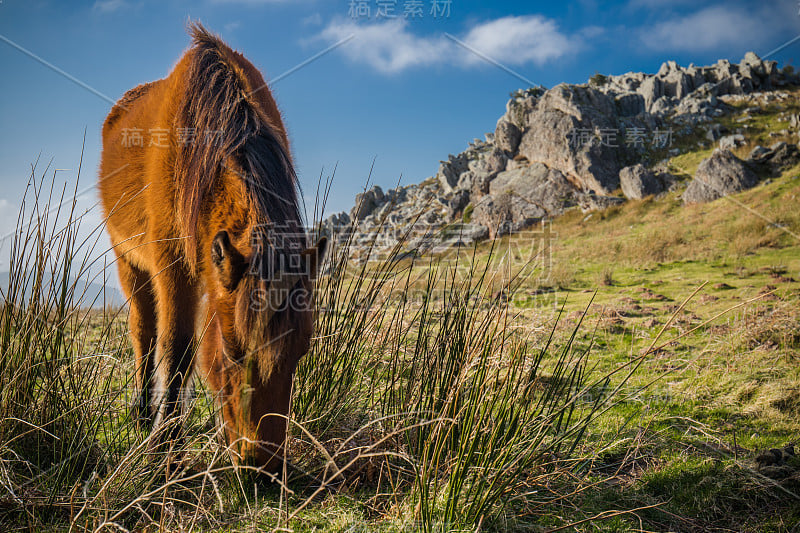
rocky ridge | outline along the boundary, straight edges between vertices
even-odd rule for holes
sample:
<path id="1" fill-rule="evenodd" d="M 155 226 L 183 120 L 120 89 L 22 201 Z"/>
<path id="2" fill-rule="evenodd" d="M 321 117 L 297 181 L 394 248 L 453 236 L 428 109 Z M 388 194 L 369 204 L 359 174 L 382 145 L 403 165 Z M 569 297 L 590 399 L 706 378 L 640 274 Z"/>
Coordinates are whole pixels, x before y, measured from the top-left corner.
<path id="1" fill-rule="evenodd" d="M 656 74 L 629 73 L 618 76 L 595 75 L 586 85 L 559 84 L 551 89 L 536 87 L 514 92 L 493 132 L 471 142 L 466 150 L 441 162 L 436 174 L 424 182 L 383 191 L 378 185 L 356 196 L 352 211 L 333 214 L 321 223 L 323 233 L 349 236 L 357 243 L 380 239 L 378 246 L 392 246 L 405 235 L 407 247 L 438 250 L 520 230 L 575 207 L 590 211 L 661 193 L 676 186 L 677 180 L 652 158 L 677 155 L 679 148 L 672 148 L 675 139 L 703 127 L 707 139 L 721 148 L 702 164 L 683 196 L 684 203 L 706 202 L 757 184 L 754 165 L 784 166 L 798 162 L 797 146 L 785 143 L 758 148 L 745 163 L 729 151 L 744 140 L 740 134 L 724 136 L 725 130 L 714 120 L 731 111 L 731 105 L 745 98 L 781 99 L 781 87 L 800 84 L 800 77 L 789 71 L 778 69 L 775 61 L 763 61 L 750 51 L 738 65 L 722 59 L 710 67 L 681 67 L 672 61 L 663 64 Z"/>

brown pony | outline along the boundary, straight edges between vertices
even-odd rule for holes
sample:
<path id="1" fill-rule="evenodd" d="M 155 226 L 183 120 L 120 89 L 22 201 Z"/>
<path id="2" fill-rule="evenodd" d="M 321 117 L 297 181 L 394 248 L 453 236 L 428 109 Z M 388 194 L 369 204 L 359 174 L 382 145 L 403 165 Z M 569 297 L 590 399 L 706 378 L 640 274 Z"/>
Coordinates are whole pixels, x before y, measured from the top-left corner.
<path id="1" fill-rule="evenodd" d="M 154 441 L 166 444 L 177 435 L 173 422 L 183 406 L 182 393 L 189 388 L 192 374 L 197 369 L 217 395 L 228 441 L 237 461 L 273 471 L 281 465 L 293 374 L 300 358 L 308 351 L 313 329 L 312 282 L 327 245 L 324 239 L 309 249 L 298 204 L 297 181 L 282 117 L 260 73 L 252 64 L 196 22 L 190 28 L 193 44 L 166 78 L 131 89 L 113 107 L 104 124 L 99 186 L 123 288 L 130 301 L 129 323 L 136 360 L 137 401 L 134 406 L 134 418 L 159 430 Z"/>

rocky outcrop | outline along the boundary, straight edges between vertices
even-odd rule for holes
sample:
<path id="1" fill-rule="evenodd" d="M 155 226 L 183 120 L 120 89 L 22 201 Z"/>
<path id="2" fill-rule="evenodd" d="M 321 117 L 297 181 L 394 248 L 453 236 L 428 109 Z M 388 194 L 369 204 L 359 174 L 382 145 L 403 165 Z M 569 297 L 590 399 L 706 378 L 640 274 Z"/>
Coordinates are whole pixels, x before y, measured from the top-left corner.
<path id="1" fill-rule="evenodd" d="M 322 230 L 330 234 L 356 232 L 356 240 L 379 234 L 389 244 L 397 242 L 396 235 L 410 228 L 421 236 L 412 240 L 416 247 L 430 249 L 464 244 L 482 238 L 517 231 L 576 206 L 585 211 L 602 209 L 676 188 L 675 178 L 652 168 L 657 159 L 680 153 L 680 148 L 672 147 L 673 137 L 690 136 L 702 122 L 707 140 L 724 148 L 734 148 L 746 141 L 742 128 L 729 132 L 714 119 L 744 104 L 757 108 L 789 97 L 788 93 L 772 90 L 787 84 L 800 84 L 799 76 L 778 70 L 775 61 L 763 61 L 750 52 L 737 64 L 722 60 L 708 67 L 682 67 L 673 61 L 665 62 L 656 74 L 630 73 L 593 79 L 591 84 L 573 85 L 562 84 L 550 89 L 535 87 L 513 93 L 493 131 L 482 140 L 476 139 L 461 153 L 447 156 L 433 177 L 422 183 L 384 191 L 376 186 L 358 195 L 352 212 L 335 214 L 322 222 Z M 727 150 L 717 152 L 702 164 L 682 198 L 688 203 L 708 201 L 754 185 L 757 179 L 751 168 L 784 169 L 800 162 L 798 147 L 786 143 L 754 151 L 747 165 Z M 800 117 L 792 116 L 791 128 L 800 130 Z M 456 226 L 463 230 L 457 237 L 450 230 Z M 430 237 L 439 231 L 439 235 L 431 246 Z"/>
<path id="2" fill-rule="evenodd" d="M 677 119 L 693 123 L 704 122 L 722 114 L 717 97 L 724 95 L 742 95 L 757 91 L 769 90 L 798 81 L 794 76 L 787 76 L 778 71 L 776 61 L 762 61 L 754 52 L 748 52 L 738 65 L 721 59 L 715 65 L 704 67 L 690 66 L 683 68 L 673 61 L 664 62 L 656 75 L 633 73 L 607 77 L 607 82 L 599 88 L 616 99 L 642 97 L 645 112 L 662 117 L 670 115 Z"/>
<path id="3" fill-rule="evenodd" d="M 758 181 L 758 177 L 746 163 L 737 158 L 730 150 L 716 149 L 711 156 L 701 162 L 692 181 L 682 196 L 684 203 L 702 203 L 712 201 L 725 196 L 748 189 L 756 185 Z"/>

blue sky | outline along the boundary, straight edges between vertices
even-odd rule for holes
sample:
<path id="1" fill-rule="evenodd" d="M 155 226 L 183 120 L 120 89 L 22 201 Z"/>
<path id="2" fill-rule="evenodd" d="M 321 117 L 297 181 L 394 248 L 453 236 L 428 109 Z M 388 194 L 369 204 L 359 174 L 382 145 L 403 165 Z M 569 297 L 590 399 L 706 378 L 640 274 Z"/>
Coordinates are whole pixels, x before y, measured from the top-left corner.
<path id="1" fill-rule="evenodd" d="M 52 161 L 60 180 L 74 184 L 85 129 L 86 149 L 78 190 L 85 190 L 96 179 L 101 124 L 111 105 L 106 99 L 72 81 L 4 41 L 9 40 L 114 101 L 136 84 L 164 77 L 189 44 L 185 29 L 187 19 L 200 20 L 251 60 L 269 81 L 343 39 L 348 41 L 277 81 L 272 89 L 284 114 L 306 198 L 312 202 L 318 176 L 338 165 L 328 212 L 349 209 L 354 195 L 362 188 L 374 159 L 373 182 L 385 187 L 418 182 L 436 173 L 439 160 L 464 149 L 470 140 L 493 130 L 511 91 L 528 86 L 527 80 L 550 87 L 562 82 L 581 83 L 594 73 L 619 74 L 629 71 L 655 72 L 669 58 L 681 64 L 710 64 L 723 57 L 738 62 L 749 49 L 763 56 L 800 33 L 798 1 L 675 0 L 668 2 L 645 0 L 554 2 L 480 2 L 465 0 L 439 1 L 433 16 L 434 0 L 358 1 L 363 13 L 351 13 L 351 0 L 212 0 L 188 1 L 107 0 L 66 2 L 54 0 L 1 0 L 0 9 L 0 66 L 0 234 L 11 230 L 33 160 Z M 770 57 L 782 65 L 800 59 L 799 41 Z M 519 74 L 515 76 L 464 48 L 457 40 Z M 88 208 L 98 200 L 92 189 L 81 197 L 81 208 Z M 378 17 L 382 5 L 393 9 L 396 18 Z M 405 10 L 417 11 L 416 16 L 403 17 Z M 87 218 L 99 221 L 97 209 Z"/>

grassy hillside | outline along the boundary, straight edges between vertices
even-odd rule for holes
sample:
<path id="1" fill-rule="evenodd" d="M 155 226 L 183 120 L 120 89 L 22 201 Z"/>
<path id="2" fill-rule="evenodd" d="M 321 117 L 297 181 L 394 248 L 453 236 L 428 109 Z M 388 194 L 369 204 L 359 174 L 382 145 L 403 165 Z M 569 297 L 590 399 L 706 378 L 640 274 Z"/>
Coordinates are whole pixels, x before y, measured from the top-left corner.
<path id="1" fill-rule="evenodd" d="M 654 352 L 646 356 L 628 384 L 631 395 L 602 416 L 597 428 L 620 439 L 611 451 L 601 455 L 596 466 L 602 473 L 614 469 L 616 479 L 586 490 L 572 510 L 560 509 L 554 525 L 566 515 L 576 519 L 611 509 L 630 509 L 659 503 L 658 507 L 608 521 L 602 528 L 638 529 L 641 518 L 645 529 L 700 530 L 715 528 L 734 530 L 789 529 L 799 521 L 800 462 L 793 460 L 785 470 L 762 469 L 754 459 L 760 452 L 798 442 L 800 438 L 800 320 L 800 251 L 798 199 L 800 192 L 800 168 L 794 168 L 780 178 L 752 190 L 705 205 L 683 207 L 676 192 L 587 216 L 576 211 L 553 222 L 552 271 L 532 288 L 523 286 L 513 300 L 529 322 L 553 315 L 552 302 L 563 305 L 567 318 L 573 320 L 589 305 L 583 339 L 593 338 L 598 373 L 646 352 L 656 334 L 665 328 Z"/>

